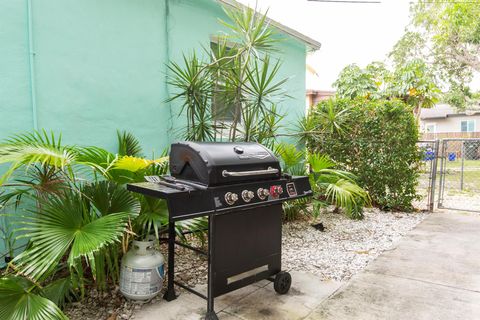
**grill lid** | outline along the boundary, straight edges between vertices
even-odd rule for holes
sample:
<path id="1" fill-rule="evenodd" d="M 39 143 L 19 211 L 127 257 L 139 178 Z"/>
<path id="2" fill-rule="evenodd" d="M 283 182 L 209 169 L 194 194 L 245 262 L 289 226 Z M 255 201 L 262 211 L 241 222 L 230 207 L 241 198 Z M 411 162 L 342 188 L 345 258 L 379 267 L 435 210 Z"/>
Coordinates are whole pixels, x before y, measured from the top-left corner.
<path id="1" fill-rule="evenodd" d="M 250 181 L 272 179 L 278 179 L 281 175 L 280 163 L 270 150 L 261 145 L 256 143 L 238 142 L 233 143 L 227 142 L 182 142 L 173 144 L 172 143 L 170 155 L 170 171 L 172 176 L 178 179 L 194 181 L 209 186 L 221 185 L 226 184 Z"/>

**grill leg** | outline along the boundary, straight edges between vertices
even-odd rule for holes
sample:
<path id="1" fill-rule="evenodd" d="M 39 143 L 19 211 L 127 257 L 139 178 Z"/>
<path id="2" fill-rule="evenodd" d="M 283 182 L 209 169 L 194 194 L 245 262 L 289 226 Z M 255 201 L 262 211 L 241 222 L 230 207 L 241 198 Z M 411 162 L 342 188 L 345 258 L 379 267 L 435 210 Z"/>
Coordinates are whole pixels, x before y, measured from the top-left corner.
<path id="1" fill-rule="evenodd" d="M 174 287 L 174 272 L 175 238 L 175 222 L 169 222 L 168 233 L 168 269 L 167 290 L 164 295 L 163 298 L 168 301 L 175 300 L 177 298 Z"/>
<path id="2" fill-rule="evenodd" d="M 208 222 L 209 226 L 208 239 L 208 276 L 207 299 L 207 312 L 204 320 L 219 320 L 214 310 L 214 306 L 213 283 L 213 243 L 214 231 L 213 233 L 215 216 L 213 215 L 209 215 Z"/>

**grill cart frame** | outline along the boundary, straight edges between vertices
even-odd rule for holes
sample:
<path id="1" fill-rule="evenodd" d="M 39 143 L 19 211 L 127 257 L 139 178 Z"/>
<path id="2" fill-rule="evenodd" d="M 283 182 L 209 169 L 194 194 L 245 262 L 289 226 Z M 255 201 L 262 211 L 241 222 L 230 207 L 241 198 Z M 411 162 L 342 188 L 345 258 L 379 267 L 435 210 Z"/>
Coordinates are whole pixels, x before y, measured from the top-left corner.
<path id="1" fill-rule="evenodd" d="M 176 177 L 167 176 L 155 178 L 154 182 L 134 183 L 126 185 L 128 190 L 157 198 L 166 199 L 169 212 L 168 237 L 168 251 L 167 290 L 162 298 L 168 301 L 176 299 L 175 285 L 207 300 L 206 320 L 218 320 L 214 307 L 214 298 L 264 279 L 274 282 L 274 288 L 277 293 L 284 294 L 288 292 L 291 282 L 290 274 L 281 270 L 282 220 L 282 202 L 312 196 L 312 191 L 307 177 L 282 176 L 272 160 L 279 161 L 270 153 L 267 165 L 263 165 L 263 169 L 258 169 L 259 164 L 245 170 L 241 159 L 237 168 L 228 163 L 229 169 L 219 168 L 209 169 L 209 173 L 222 172 L 223 180 L 219 183 L 207 185 L 195 179 L 181 179 L 181 173 Z M 175 245 L 192 250 L 207 257 L 208 263 L 208 273 L 207 296 L 175 280 Z M 208 248 L 206 252 L 176 240 L 175 222 L 198 217 L 208 217 Z M 171 155 L 179 155 L 192 161 L 200 161 L 192 159 L 188 147 L 189 143 L 183 143 L 181 153 L 172 146 Z M 254 144 L 233 144 L 219 143 L 228 150 L 253 146 L 258 150 L 258 146 L 266 150 L 262 145 Z M 229 183 L 229 175 L 224 175 L 225 171 L 247 177 L 243 182 L 237 178 L 233 184 Z M 202 153 L 212 144 L 201 144 Z M 268 190 L 268 194 L 262 199 L 261 190 Z M 194 151 L 198 154 L 203 155 L 197 150 L 199 146 L 195 145 Z M 252 198 L 248 191 L 256 191 Z M 209 157 L 210 164 L 216 160 Z M 170 163 L 179 163 L 178 158 Z M 264 172 L 271 177 L 265 178 Z M 218 175 L 211 179 L 219 179 Z M 230 198 L 233 193 L 236 197 Z"/>

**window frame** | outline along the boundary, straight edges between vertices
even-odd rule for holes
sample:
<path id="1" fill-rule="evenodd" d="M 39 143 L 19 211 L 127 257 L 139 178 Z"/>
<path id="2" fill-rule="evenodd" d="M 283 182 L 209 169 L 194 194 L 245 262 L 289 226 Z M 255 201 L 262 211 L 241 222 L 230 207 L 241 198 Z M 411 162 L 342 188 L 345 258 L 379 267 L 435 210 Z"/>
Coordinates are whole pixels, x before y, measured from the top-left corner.
<path id="1" fill-rule="evenodd" d="M 475 132 L 476 126 L 476 119 L 468 119 L 464 120 L 461 120 L 460 123 L 460 132 L 464 132 L 468 133 L 469 132 Z M 463 124 L 466 123 L 466 130 L 464 131 L 463 128 Z M 472 130 L 469 130 L 469 126 L 470 122 L 472 125 Z"/>
<path id="2" fill-rule="evenodd" d="M 429 123 L 425 124 L 425 133 L 433 133 L 433 134 L 437 133 L 437 124 L 435 123 Z M 433 127 L 433 131 L 428 131 L 429 126 L 430 127 Z"/>
<path id="3" fill-rule="evenodd" d="M 242 108 L 243 106 L 241 102 L 233 106 L 231 110 L 230 109 L 225 113 L 231 114 L 233 117 L 225 117 L 221 115 L 217 114 L 218 110 L 215 106 L 217 105 L 215 101 L 216 101 L 216 95 L 217 85 L 223 85 L 221 80 L 215 81 L 215 85 L 211 97 L 212 113 L 212 117 L 215 123 L 219 123 L 223 126 L 227 126 L 232 125 L 234 121 L 235 113 L 237 113 L 238 119 L 238 124 L 241 125 L 243 121 L 242 118 Z M 220 41 L 225 41 L 225 40 L 220 37 L 216 36 L 210 36 L 210 49 L 212 50 L 214 45 L 218 45 Z M 227 49 L 228 50 L 232 50 L 236 43 L 230 41 L 226 41 Z"/>

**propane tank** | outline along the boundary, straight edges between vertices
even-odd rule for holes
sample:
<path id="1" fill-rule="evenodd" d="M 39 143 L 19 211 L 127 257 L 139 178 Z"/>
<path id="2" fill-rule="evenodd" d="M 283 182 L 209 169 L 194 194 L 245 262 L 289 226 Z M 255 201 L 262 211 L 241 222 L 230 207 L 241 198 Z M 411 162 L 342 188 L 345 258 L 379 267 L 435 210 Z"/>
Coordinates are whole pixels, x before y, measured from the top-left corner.
<path id="1" fill-rule="evenodd" d="M 154 241 L 133 241 L 131 249 L 126 253 L 122 259 L 120 277 L 120 291 L 125 297 L 134 300 L 147 300 L 156 296 L 162 289 L 164 274 L 164 258 L 161 253 L 154 249 Z"/>

